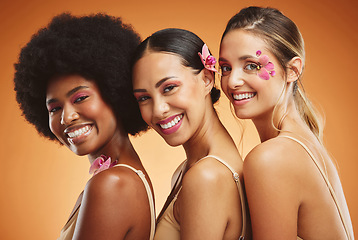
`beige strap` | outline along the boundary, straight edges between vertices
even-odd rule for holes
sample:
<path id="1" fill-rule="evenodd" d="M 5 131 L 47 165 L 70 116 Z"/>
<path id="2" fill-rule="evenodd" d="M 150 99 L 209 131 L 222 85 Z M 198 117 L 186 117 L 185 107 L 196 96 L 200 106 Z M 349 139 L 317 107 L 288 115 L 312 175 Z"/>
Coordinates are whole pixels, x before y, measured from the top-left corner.
<path id="1" fill-rule="evenodd" d="M 171 191 L 167 198 L 165 203 L 164 204 L 162 209 L 159 214 L 157 218 L 157 222 L 158 224 L 161 220 L 161 219 L 168 207 L 174 199 L 175 202 L 180 191 L 181 187 L 180 188 L 174 196 L 174 193 L 177 187 L 181 182 L 181 181 L 183 174 L 184 169 L 186 166 L 187 159 L 181 164 L 179 166 L 172 177 L 172 181 L 171 185 L 172 185 Z M 175 182 L 173 181 L 175 178 Z"/>
<path id="2" fill-rule="evenodd" d="M 321 167 L 318 163 L 313 154 L 306 145 L 297 139 L 290 136 L 278 136 L 288 138 L 296 142 L 302 146 L 310 156 L 317 167 L 325 182 L 329 189 L 331 195 L 337 208 L 343 225 L 347 236 L 349 240 L 351 239 L 350 235 L 349 234 L 348 228 L 345 221 L 343 217 L 342 211 L 339 205 L 338 206 L 338 201 L 335 193 L 333 188 L 330 183 L 328 178 L 324 172 Z"/>
<path id="3" fill-rule="evenodd" d="M 242 212 L 242 231 L 241 235 L 239 239 L 244 239 L 246 235 L 246 222 L 247 216 L 245 204 L 246 203 L 245 196 L 239 177 L 239 174 L 229 165 L 223 160 L 220 158 L 216 156 L 212 155 L 208 155 L 195 162 L 197 163 L 202 160 L 209 157 L 213 158 L 217 160 L 224 165 L 231 171 L 233 175 L 233 179 L 234 179 L 237 185 L 240 197 L 241 206 Z"/>
<path id="4" fill-rule="evenodd" d="M 154 239 L 155 227 L 156 216 L 155 215 L 154 202 L 152 192 L 148 182 L 147 181 L 144 174 L 141 170 L 138 170 L 128 165 L 124 164 L 118 164 L 114 166 L 116 167 L 120 167 L 118 166 L 126 167 L 134 171 L 141 179 L 145 187 L 148 197 L 151 214 L 151 223 L 150 240 Z"/>

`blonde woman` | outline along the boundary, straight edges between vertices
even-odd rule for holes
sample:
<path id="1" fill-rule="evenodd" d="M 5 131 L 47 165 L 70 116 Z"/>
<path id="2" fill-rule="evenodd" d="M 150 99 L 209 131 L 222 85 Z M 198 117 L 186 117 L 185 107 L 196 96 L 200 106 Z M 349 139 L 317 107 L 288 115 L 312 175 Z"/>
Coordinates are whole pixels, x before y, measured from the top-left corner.
<path id="1" fill-rule="evenodd" d="M 248 154 L 244 162 L 244 170 L 245 184 L 250 212 L 254 239 L 354 239 L 351 220 L 338 173 L 322 143 L 322 127 L 309 101 L 305 96 L 300 81 L 304 69 L 305 57 L 303 40 L 297 27 L 293 22 L 276 9 L 268 8 L 248 7 L 231 18 L 222 37 L 219 62 L 222 72 L 221 84 L 224 92 L 231 102 L 237 117 L 241 119 L 251 119 L 255 125 L 262 142 Z"/>

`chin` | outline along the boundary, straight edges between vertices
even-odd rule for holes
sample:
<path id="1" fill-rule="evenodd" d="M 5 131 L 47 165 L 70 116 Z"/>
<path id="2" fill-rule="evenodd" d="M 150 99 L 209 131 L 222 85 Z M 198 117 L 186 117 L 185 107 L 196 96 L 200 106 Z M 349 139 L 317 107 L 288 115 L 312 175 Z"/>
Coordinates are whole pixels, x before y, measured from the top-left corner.
<path id="1" fill-rule="evenodd" d="M 164 137 L 162 136 L 165 141 L 168 145 L 172 147 L 176 147 L 184 144 L 185 142 L 180 139 L 176 138 L 172 138 Z"/>
<path id="2" fill-rule="evenodd" d="M 254 115 L 243 112 L 240 108 L 239 110 L 235 110 L 235 115 L 237 118 L 245 120 L 246 119 L 251 119 L 254 117 L 252 116 Z"/>
<path id="3" fill-rule="evenodd" d="M 183 144 L 181 143 L 171 143 L 167 141 L 166 142 L 169 146 L 174 147 L 180 146 Z"/>
<path id="4" fill-rule="evenodd" d="M 77 155 L 80 156 L 88 155 L 90 152 L 86 149 L 79 147 L 71 145 L 68 146 L 67 144 L 67 146 L 69 149 L 70 150 Z"/>
<path id="5" fill-rule="evenodd" d="M 241 115 L 237 115 L 236 113 L 236 117 L 239 119 L 244 120 L 250 120 L 253 118 L 251 117 Z"/>

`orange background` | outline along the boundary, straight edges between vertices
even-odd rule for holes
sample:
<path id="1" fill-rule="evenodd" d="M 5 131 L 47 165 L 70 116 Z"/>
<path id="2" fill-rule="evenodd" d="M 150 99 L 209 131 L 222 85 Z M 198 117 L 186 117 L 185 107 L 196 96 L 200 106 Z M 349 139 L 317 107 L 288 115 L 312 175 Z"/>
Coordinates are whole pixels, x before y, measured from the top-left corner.
<path id="1" fill-rule="evenodd" d="M 102 12 L 117 16 L 121 16 L 126 23 L 131 23 L 143 38 L 157 30 L 169 27 L 180 27 L 197 33 L 208 45 L 217 57 L 220 38 L 228 19 L 242 8 L 251 5 L 276 7 L 298 24 L 305 40 L 307 57 L 304 81 L 306 91 L 311 98 L 326 115 L 325 144 L 337 161 L 342 182 L 355 230 L 358 231 L 358 200 L 357 187 L 358 183 L 357 126 L 358 117 L 357 104 L 357 78 L 358 34 L 357 0 L 348 0 L 335 3 L 323 0 L 314 1 L 310 0 L 294 1 L 281 0 L 259 1 L 250 1 L 229 0 L 217 1 L 207 0 L 200 3 L 192 0 L 171 1 L 97 0 L 76 1 L 72 0 L 30 0 L 3 0 L 0 4 L 0 103 L 0 154 L 0 229 L 1 239 L 53 239 L 57 238 L 79 194 L 89 177 L 88 171 L 89 165 L 87 157 L 78 157 L 67 149 L 38 136 L 34 128 L 25 122 L 17 106 L 13 89 L 13 65 L 21 48 L 39 28 L 45 26 L 53 16 L 67 10 L 75 14 L 84 14 Z M 155 189 L 157 212 L 159 211 L 169 191 L 171 174 L 175 168 L 185 157 L 183 148 L 170 148 L 155 132 L 151 131 L 141 136 L 133 139 L 133 143 L 150 175 Z M 236 142 L 240 141 L 241 128 L 231 114 L 227 99 L 222 97 L 217 107 L 220 117 L 229 130 Z M 247 121 L 243 149 L 244 156 L 258 141 L 258 137 L 251 123 Z"/>

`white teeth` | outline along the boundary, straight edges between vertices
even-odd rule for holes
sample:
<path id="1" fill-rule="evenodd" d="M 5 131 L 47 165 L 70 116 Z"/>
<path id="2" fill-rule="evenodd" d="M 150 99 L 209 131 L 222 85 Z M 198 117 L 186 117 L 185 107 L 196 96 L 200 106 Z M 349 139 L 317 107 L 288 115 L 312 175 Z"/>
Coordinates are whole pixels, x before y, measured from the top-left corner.
<path id="1" fill-rule="evenodd" d="M 181 116 L 176 116 L 173 120 L 168 123 L 164 124 L 159 124 L 161 128 L 166 129 L 173 127 L 183 118 L 183 115 L 179 115 Z"/>
<path id="2" fill-rule="evenodd" d="M 89 131 L 90 127 L 89 126 L 85 126 L 85 127 L 78 129 L 72 132 L 68 132 L 67 134 L 70 138 L 74 138 L 79 136 Z"/>
<path id="3" fill-rule="evenodd" d="M 240 94 L 233 94 L 233 96 L 234 100 L 238 100 L 249 99 L 255 96 L 255 93 L 244 93 Z"/>

